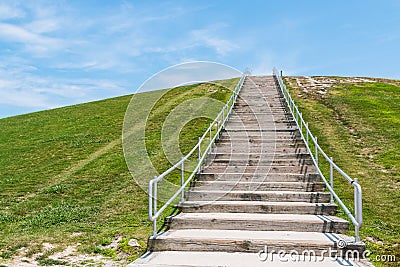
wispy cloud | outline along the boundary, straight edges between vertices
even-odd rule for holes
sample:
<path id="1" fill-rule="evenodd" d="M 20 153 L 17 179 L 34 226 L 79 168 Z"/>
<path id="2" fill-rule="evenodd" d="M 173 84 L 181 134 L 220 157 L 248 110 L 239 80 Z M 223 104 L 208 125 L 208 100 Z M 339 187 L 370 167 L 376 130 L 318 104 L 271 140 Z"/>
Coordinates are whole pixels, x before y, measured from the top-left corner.
<path id="1" fill-rule="evenodd" d="M 62 41 L 57 39 L 44 36 L 30 31 L 22 27 L 10 24 L 4 23 L 0 23 L 0 38 L 1 40 L 13 43 L 19 43 L 24 45 L 25 49 L 36 53 L 42 55 L 50 50 L 55 49 L 59 49 L 63 46 Z"/>
<path id="2" fill-rule="evenodd" d="M 238 46 L 230 41 L 226 39 L 221 38 L 221 33 L 213 29 L 202 29 L 198 30 L 193 30 L 191 33 L 191 42 L 192 44 L 196 44 L 198 46 L 205 46 L 211 48 L 215 50 L 217 54 L 223 56 L 234 50 L 238 48 Z"/>
<path id="3" fill-rule="evenodd" d="M 39 86 L 43 86 L 44 80 L 30 75 L 23 75 L 23 70 L 14 69 L 8 70 L 0 69 L 0 104 L 5 105 L 11 105 L 23 107 L 29 107 L 35 109 L 39 108 L 46 109 L 51 108 L 57 106 L 56 104 L 50 102 L 46 95 L 35 92 L 35 89 L 39 87 Z"/>
<path id="4" fill-rule="evenodd" d="M 9 3 L 0 3 L 0 20 L 6 20 L 10 19 L 21 18 L 25 16 L 25 12 L 21 9 L 17 7 L 17 3 L 13 2 Z"/>
<path id="5" fill-rule="evenodd" d="M 40 77 L 29 72 L 29 69 L 8 69 L 0 68 L 0 104 L 11 105 L 26 107 L 46 109 L 65 105 L 72 102 L 73 103 L 81 102 L 81 100 L 88 101 L 101 99 L 108 95 L 121 95 L 129 93 L 129 89 L 115 81 L 104 79 L 71 79 L 67 80 L 64 78 L 54 79 L 50 77 Z"/>
<path id="6" fill-rule="evenodd" d="M 37 34 L 42 34 L 57 31 L 55 30 L 60 30 L 61 26 L 59 21 L 55 19 L 51 18 L 44 18 L 46 19 L 41 19 L 33 21 L 26 25 L 26 29 L 27 29 Z"/>

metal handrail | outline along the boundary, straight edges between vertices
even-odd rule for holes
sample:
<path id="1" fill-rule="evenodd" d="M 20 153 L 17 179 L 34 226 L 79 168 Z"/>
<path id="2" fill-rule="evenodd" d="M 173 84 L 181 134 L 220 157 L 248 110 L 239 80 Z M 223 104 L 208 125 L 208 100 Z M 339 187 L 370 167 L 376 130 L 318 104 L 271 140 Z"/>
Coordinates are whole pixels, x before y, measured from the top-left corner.
<path id="1" fill-rule="evenodd" d="M 153 223 L 153 233 L 152 237 L 157 237 L 157 219 L 170 204 L 180 195 L 183 202 L 184 198 L 184 191 L 196 174 L 200 173 L 201 167 L 207 156 L 211 151 L 213 145 L 219 137 L 219 133 L 223 129 L 228 118 L 233 108 L 239 93 L 248 74 L 244 73 L 241 77 L 239 81 L 236 85 L 229 99 L 209 127 L 199 139 L 197 144 L 193 147 L 191 151 L 187 154 L 178 162 L 160 175 L 149 181 L 148 189 L 149 203 L 148 209 L 149 218 Z M 158 209 L 157 196 L 157 183 L 177 168 L 181 168 L 181 186 L 165 204 Z M 188 178 L 185 181 L 185 162 L 198 150 L 198 161 L 196 166 Z M 208 144 L 204 152 L 201 151 L 202 144 L 204 140 L 208 140 Z M 216 125 L 215 133 L 213 133 L 213 129 Z"/>
<path id="2" fill-rule="evenodd" d="M 302 115 L 286 87 L 282 79 L 282 75 L 274 67 L 273 71 L 273 75 L 278 83 L 279 87 L 299 130 L 302 139 L 306 145 L 306 147 L 316 167 L 316 172 L 320 175 L 331 195 L 331 202 L 333 205 L 335 199 L 343 209 L 346 214 L 352 222 L 355 228 L 355 241 L 360 242 L 359 230 L 362 225 L 362 191 L 357 179 L 351 179 L 349 175 L 348 175 L 333 162 L 333 158 L 329 157 L 321 148 L 318 143 L 317 137 L 314 136 L 309 129 L 308 124 L 303 119 Z M 354 188 L 354 217 L 353 215 L 334 191 L 333 169 L 335 170 L 343 176 Z M 319 157 L 318 159 L 319 152 L 329 164 L 330 168 L 330 179 L 329 184 L 319 167 Z M 314 145 L 314 151 L 312 151 L 310 147 L 309 142 L 310 140 Z M 305 128 L 306 137 L 303 133 L 303 128 Z"/>

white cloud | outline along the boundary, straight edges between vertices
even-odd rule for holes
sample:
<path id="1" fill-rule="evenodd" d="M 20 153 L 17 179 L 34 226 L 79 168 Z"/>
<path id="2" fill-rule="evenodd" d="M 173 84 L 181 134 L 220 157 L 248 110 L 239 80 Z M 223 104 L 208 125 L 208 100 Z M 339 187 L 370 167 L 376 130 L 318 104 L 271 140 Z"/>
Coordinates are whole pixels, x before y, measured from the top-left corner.
<path id="1" fill-rule="evenodd" d="M 218 34 L 213 30 L 207 29 L 202 29 L 200 30 L 193 30 L 191 33 L 192 38 L 191 43 L 195 44 L 198 46 L 203 45 L 211 48 L 215 50 L 217 54 L 223 56 L 234 50 L 238 48 L 239 47 L 235 44 L 225 39 L 220 38 Z"/>
<path id="2" fill-rule="evenodd" d="M 21 62 L 17 62 L 12 66 L 4 64 L 0 64 L 0 105 L 9 105 L 35 109 L 46 109 L 53 108 L 65 105 L 86 102 L 101 99 L 112 96 L 128 94 L 129 90 L 125 86 L 121 85 L 116 81 L 105 79 L 91 79 L 87 78 L 75 79 L 68 79 L 60 77 L 45 77 L 34 74 L 37 70 L 29 66 L 19 65 Z"/>
<path id="3" fill-rule="evenodd" d="M 20 26 L 15 25 L 6 23 L 0 23 L 0 39 L 12 43 L 20 43 L 24 45 L 27 50 L 33 52 L 37 55 L 42 55 L 46 52 L 56 49 L 60 49 L 63 46 L 61 41 L 57 39 L 48 37 L 38 34 L 32 32 Z"/>
<path id="4" fill-rule="evenodd" d="M 25 91 L 17 91 L 13 90 L 13 91 L 0 92 L 1 99 L 0 103 L 6 105 L 10 105 L 22 107 L 26 108 L 27 107 L 35 109 L 39 108 L 40 109 L 49 109 L 59 107 L 60 105 L 53 104 L 48 102 L 49 100 L 47 96 Z"/>
<path id="5" fill-rule="evenodd" d="M 55 19 L 48 18 L 46 19 L 42 19 L 33 21 L 26 25 L 26 29 L 30 30 L 32 32 L 37 34 L 41 34 L 46 33 L 53 32 L 60 29 L 60 23 L 59 21 Z"/>
<path id="6" fill-rule="evenodd" d="M 22 88 L 24 81 L 12 79 L 6 79 L 2 77 L 0 79 L 0 104 L 5 105 L 12 105 L 21 107 L 25 107 L 46 109 L 55 107 L 57 105 L 47 102 L 49 101 L 46 95 L 38 94 L 33 91 L 26 88 Z"/>
<path id="7" fill-rule="evenodd" d="M 10 3 L 6 4 L 7 3 L 0 3 L 0 20 L 5 20 L 10 19 L 21 18 L 25 16 L 25 12 L 14 4 Z"/>
<path id="8" fill-rule="evenodd" d="M 167 60 L 174 64 L 184 61 L 187 58 L 193 58 L 193 52 L 197 49 L 208 48 L 214 51 L 214 53 L 221 57 L 226 56 L 231 52 L 238 49 L 240 47 L 230 40 L 222 38 L 220 33 L 217 29 L 211 28 L 206 28 L 204 29 L 200 29 L 192 30 L 176 39 L 171 39 L 161 45 L 160 42 L 156 42 L 148 44 L 144 44 L 142 50 L 143 53 L 155 53 L 162 54 L 165 56 L 172 54 L 172 56 L 167 57 L 173 60 Z"/>

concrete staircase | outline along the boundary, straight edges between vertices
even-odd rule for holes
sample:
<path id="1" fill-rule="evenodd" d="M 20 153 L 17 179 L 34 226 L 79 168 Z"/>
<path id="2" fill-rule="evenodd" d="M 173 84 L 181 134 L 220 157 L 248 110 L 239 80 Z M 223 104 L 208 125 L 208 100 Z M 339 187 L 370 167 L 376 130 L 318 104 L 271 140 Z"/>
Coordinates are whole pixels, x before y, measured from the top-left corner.
<path id="1" fill-rule="evenodd" d="M 266 262 L 260 259 L 260 255 L 268 255 L 273 258 L 272 251 L 295 251 L 299 254 L 311 249 L 319 255 L 326 251 L 333 250 L 330 256 L 349 250 L 364 251 L 365 246 L 362 242 L 355 243 L 354 238 L 341 234 L 350 228 L 348 221 L 336 217 L 337 205 L 330 203 L 330 195 L 319 177 L 292 118 L 272 76 L 247 77 L 237 102 L 223 133 L 209 157 L 206 165 L 186 194 L 185 202 L 179 204 L 182 213 L 167 219 L 169 230 L 155 238 L 149 238 L 148 248 L 149 252 L 129 266 L 265 266 Z M 291 264 L 302 266 L 339 266 L 344 264 L 337 261 L 328 261 L 326 256 L 323 262 L 314 262 L 298 261 Z M 271 261 L 276 265 L 286 263 L 276 257 Z M 346 261 L 351 266 L 360 266 L 362 262 Z M 259 254 L 267 249 L 267 253 Z"/>

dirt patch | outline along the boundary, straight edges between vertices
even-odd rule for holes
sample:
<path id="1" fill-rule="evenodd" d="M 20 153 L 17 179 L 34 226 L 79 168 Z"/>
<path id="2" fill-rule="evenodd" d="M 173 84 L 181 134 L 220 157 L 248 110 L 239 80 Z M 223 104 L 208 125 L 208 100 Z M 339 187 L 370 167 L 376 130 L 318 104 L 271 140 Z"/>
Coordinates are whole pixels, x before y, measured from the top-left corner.
<path id="1" fill-rule="evenodd" d="M 378 82 L 383 82 L 388 83 L 389 80 L 376 78 L 354 77 L 334 77 L 316 76 L 312 77 L 308 76 L 294 76 L 292 77 L 286 77 L 284 78 L 288 85 L 293 88 L 297 88 L 301 93 L 297 96 L 302 97 L 305 95 L 314 99 L 321 98 L 325 98 L 330 88 L 336 85 L 345 84 L 365 83 Z M 397 81 L 391 81 L 392 84 L 397 84 Z"/>
<path id="2" fill-rule="evenodd" d="M 41 251 L 33 254 L 29 253 L 29 249 L 25 247 L 20 248 L 14 258 L 5 262 L 2 262 L 1 265 L 8 266 L 30 267 L 37 266 L 90 266 L 125 266 L 131 261 L 127 259 L 130 255 L 123 253 L 119 253 L 114 258 L 98 254 L 91 255 L 87 254 L 78 254 L 78 248 L 81 244 L 79 243 L 68 246 L 64 249 L 60 250 L 55 245 L 48 243 L 43 243 Z M 117 251 L 121 241 L 122 241 L 122 237 L 117 236 L 110 244 L 98 247 L 100 248 Z M 129 245 L 134 248 L 139 248 L 140 246 L 135 239 L 129 240 Z"/>

